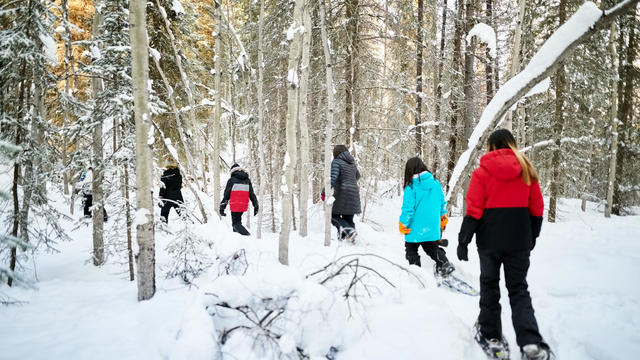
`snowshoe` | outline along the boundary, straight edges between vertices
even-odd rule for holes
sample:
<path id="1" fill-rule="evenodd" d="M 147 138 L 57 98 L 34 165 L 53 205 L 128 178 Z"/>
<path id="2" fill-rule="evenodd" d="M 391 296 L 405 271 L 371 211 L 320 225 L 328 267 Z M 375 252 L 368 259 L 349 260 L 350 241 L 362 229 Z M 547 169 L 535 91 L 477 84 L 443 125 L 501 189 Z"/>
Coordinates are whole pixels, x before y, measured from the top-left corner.
<path id="1" fill-rule="evenodd" d="M 348 227 L 346 227 L 341 229 L 339 235 L 339 239 L 342 241 L 347 241 L 353 243 L 355 243 L 355 239 L 357 235 L 357 233 L 355 229 Z"/>
<path id="2" fill-rule="evenodd" d="M 436 271 L 441 277 L 445 278 L 449 276 L 455 269 L 455 267 L 449 262 L 447 262 L 442 265 L 438 267 L 437 265 L 436 267 Z"/>
<path id="3" fill-rule="evenodd" d="M 489 359 L 509 359 L 509 348 L 508 343 L 503 336 L 500 340 L 496 339 L 486 339 L 482 334 L 480 330 L 479 324 L 477 322 L 474 326 L 474 338 L 480 346 Z"/>
<path id="4" fill-rule="evenodd" d="M 521 350 L 522 354 L 522 360 L 555 360 L 555 356 L 546 343 L 542 342 L 538 344 L 530 344 L 523 346 Z"/>

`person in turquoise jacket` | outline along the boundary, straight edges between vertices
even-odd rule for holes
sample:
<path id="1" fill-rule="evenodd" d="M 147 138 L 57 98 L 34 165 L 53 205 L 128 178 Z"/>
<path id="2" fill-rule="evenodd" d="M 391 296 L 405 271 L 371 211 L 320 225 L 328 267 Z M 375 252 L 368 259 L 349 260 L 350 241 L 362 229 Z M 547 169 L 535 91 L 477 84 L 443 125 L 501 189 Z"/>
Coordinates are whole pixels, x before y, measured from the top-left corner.
<path id="1" fill-rule="evenodd" d="M 399 231 L 405 235 L 405 244 L 406 258 L 410 264 L 421 266 L 420 257 L 417 250 L 422 247 L 426 254 L 436 262 L 436 271 L 445 276 L 455 270 L 448 260 L 443 248 L 439 246 L 441 242 L 441 234 L 448 220 L 446 216 L 446 203 L 441 185 L 428 170 L 420 158 L 415 157 L 408 160 L 405 167 L 404 186 L 404 192 L 402 210 L 399 220 Z"/>

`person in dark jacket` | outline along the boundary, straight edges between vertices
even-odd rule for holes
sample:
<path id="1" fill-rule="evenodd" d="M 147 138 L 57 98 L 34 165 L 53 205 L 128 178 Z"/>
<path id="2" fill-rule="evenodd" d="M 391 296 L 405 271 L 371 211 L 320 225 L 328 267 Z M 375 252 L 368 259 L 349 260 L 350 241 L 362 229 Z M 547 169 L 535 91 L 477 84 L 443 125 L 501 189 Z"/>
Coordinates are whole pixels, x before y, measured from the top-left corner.
<path id="1" fill-rule="evenodd" d="M 228 203 L 231 211 L 233 231 L 245 235 L 251 235 L 248 231 L 242 224 L 242 214 L 248 210 L 249 199 L 254 207 L 254 215 L 258 214 L 259 207 L 258 202 L 253 189 L 252 184 L 246 171 L 237 164 L 232 164 L 230 171 L 231 175 L 226 185 L 223 198 L 220 204 L 220 216 L 226 216 L 225 209 Z"/>
<path id="2" fill-rule="evenodd" d="M 335 198 L 332 209 L 332 224 L 337 228 L 340 240 L 354 241 L 357 234 L 353 219 L 355 214 L 361 213 L 361 205 L 358 185 L 357 182 L 360 178 L 360 173 L 357 168 L 355 161 L 345 145 L 336 145 L 333 150 L 333 160 L 331 164 L 331 186 L 333 190 L 333 197 Z M 324 190 L 322 196 L 324 197 Z"/>
<path id="3" fill-rule="evenodd" d="M 460 230 L 457 252 L 459 260 L 468 261 L 467 247 L 475 233 L 480 263 L 480 312 L 476 325 L 476 339 L 483 348 L 499 349 L 506 346 L 502 333 L 499 281 L 500 277 L 500 267 L 503 266 L 506 285 L 509 295 L 512 313 L 512 319 L 517 341 L 524 359 L 544 360 L 553 358 L 553 354 L 539 332 L 533 309 L 526 279 L 530 261 L 530 253 L 534 248 L 541 228 L 544 205 L 536 171 L 528 159 L 518 151 L 515 139 L 507 129 L 498 129 L 491 134 L 488 141 L 488 152 L 480 158 L 480 167 L 473 172 L 466 197 L 467 211 Z"/>
<path id="4" fill-rule="evenodd" d="M 166 168 L 162 174 L 161 179 L 163 186 L 161 186 L 159 194 L 162 206 L 161 211 L 161 220 L 168 223 L 168 216 L 171 208 L 175 208 L 177 213 L 180 214 L 180 207 L 184 201 L 181 191 L 182 185 L 182 177 L 179 169 L 172 157 L 167 159 Z"/>
<path id="5" fill-rule="evenodd" d="M 415 157 L 408 160 L 405 167 L 404 188 L 402 210 L 399 220 L 399 230 L 405 237 L 405 246 L 406 258 L 411 265 L 422 266 L 418 250 L 421 246 L 426 254 L 436 262 L 436 270 L 441 276 L 446 276 L 453 272 L 454 268 L 447 259 L 444 249 L 439 246 L 447 218 L 446 213 L 446 203 L 443 191 L 440 184 L 427 169 L 421 158 Z"/>
<path id="6" fill-rule="evenodd" d="M 92 190 L 93 174 L 93 169 L 90 165 L 87 171 L 83 172 L 77 182 L 76 187 L 83 195 L 83 200 L 84 218 L 92 218 L 92 213 L 91 208 L 93 205 L 93 194 Z M 106 209 L 103 205 L 103 221 L 106 222 L 108 221 L 108 217 Z"/>

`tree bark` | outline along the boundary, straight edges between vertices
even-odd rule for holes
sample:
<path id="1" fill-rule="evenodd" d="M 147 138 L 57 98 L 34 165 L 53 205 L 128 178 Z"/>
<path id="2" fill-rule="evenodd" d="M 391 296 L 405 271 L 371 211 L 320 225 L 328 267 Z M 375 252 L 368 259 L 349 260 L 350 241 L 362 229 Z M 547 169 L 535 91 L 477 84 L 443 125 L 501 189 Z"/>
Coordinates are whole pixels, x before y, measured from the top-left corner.
<path id="1" fill-rule="evenodd" d="M 447 0 L 443 0 L 442 18 L 441 35 L 439 53 L 438 52 L 436 79 L 435 83 L 436 87 L 435 91 L 436 95 L 435 112 L 435 120 L 434 135 L 436 142 L 436 146 L 434 146 L 434 157 L 433 174 L 437 179 L 440 162 L 440 152 L 438 146 L 440 142 L 440 124 L 442 116 L 441 117 L 442 91 L 442 75 L 444 59 L 444 53 L 446 42 L 446 25 L 448 1 Z"/>
<path id="2" fill-rule="evenodd" d="M 609 171 L 607 185 L 607 205 L 605 209 L 604 216 L 607 218 L 611 217 L 613 198 L 616 176 L 616 166 L 618 146 L 618 121 L 618 87 L 620 79 L 616 79 L 612 85 L 610 119 L 611 123 L 610 128 L 611 141 L 610 152 Z M 618 75 L 618 57 L 615 44 L 616 22 L 611 23 L 609 48 L 614 74 Z"/>
<path id="3" fill-rule="evenodd" d="M 259 169 L 258 199 L 260 204 L 257 222 L 257 228 L 256 235 L 258 239 L 262 239 L 262 228 L 264 208 L 264 201 L 265 187 L 267 182 L 266 175 L 265 153 L 264 134 L 264 99 L 263 95 L 264 71 L 264 57 L 263 46 L 264 36 L 263 32 L 264 24 L 264 0 L 260 0 L 260 8 L 258 32 L 258 82 L 257 86 L 258 106 L 258 135 Z"/>
<path id="4" fill-rule="evenodd" d="M 359 0 L 345 0 L 347 28 L 347 50 L 345 66 L 345 97 L 346 143 L 349 149 L 351 149 L 354 156 L 355 154 L 353 143 L 359 140 L 357 132 L 359 127 L 359 121 L 357 112 L 355 108 L 357 102 L 354 91 L 358 78 L 356 61 L 358 54 L 359 47 L 358 30 L 359 23 L 358 12 Z"/>
<path id="5" fill-rule="evenodd" d="M 449 158 L 447 168 L 447 184 L 450 180 L 457 160 L 458 116 L 459 117 L 461 99 L 456 89 L 456 82 L 452 83 L 451 96 L 451 111 L 452 113 L 450 121 L 449 154 Z M 457 15 L 455 21 L 454 43 L 453 62 L 454 74 L 459 74 L 463 71 L 462 48 L 463 24 L 464 0 L 457 0 Z M 459 75 L 454 75 L 454 80 L 457 76 Z"/>
<path id="6" fill-rule="evenodd" d="M 152 159 L 153 133 L 148 105 L 148 41 L 146 29 L 146 0 L 130 0 L 130 27 L 134 107 L 136 130 L 136 198 L 137 208 L 135 220 L 139 251 L 136 256 L 138 275 L 138 301 L 151 299 L 155 292 L 155 252 L 152 191 Z"/>
<path id="7" fill-rule="evenodd" d="M 520 57 L 521 47 L 522 29 L 526 7 L 526 0 L 518 0 L 518 9 L 519 9 L 515 32 L 514 35 L 514 43 L 512 51 L 511 62 L 509 70 L 509 79 L 515 76 L 518 72 L 520 68 Z M 509 111 L 505 119 L 504 123 L 504 127 L 512 132 L 513 127 L 512 122 L 512 113 L 513 112 Z M 566 21 L 566 10 L 565 12 L 565 19 L 560 22 L 561 26 L 565 20 Z"/>
<path id="8" fill-rule="evenodd" d="M 466 44 L 465 50 L 464 69 L 464 79 L 463 88 L 464 92 L 463 113 L 463 121 L 465 128 L 464 140 L 467 140 L 470 136 L 473 130 L 474 126 L 473 112 L 474 108 L 474 96 L 473 92 L 474 84 L 474 61 L 476 42 L 475 37 L 472 37 L 470 42 Z M 466 0 L 465 17 L 465 33 L 468 34 L 475 24 L 475 0 Z"/>
<path id="9" fill-rule="evenodd" d="M 420 126 L 421 121 L 422 97 L 423 73 L 422 75 L 423 59 L 422 57 L 423 53 L 423 13 L 424 7 L 423 0 L 418 0 L 417 7 L 417 27 L 416 50 L 416 105 L 414 123 L 415 127 L 416 145 L 416 155 L 423 157 L 422 148 L 422 129 Z"/>
<path id="10" fill-rule="evenodd" d="M 490 50 L 488 45 L 485 52 L 485 64 L 486 86 L 486 104 L 488 104 L 493 96 L 493 80 L 494 80 L 492 59 L 490 55 Z M 486 0 L 486 15 L 488 24 L 493 27 L 493 0 Z M 498 71 L 498 67 L 494 70 Z"/>
<path id="11" fill-rule="evenodd" d="M 331 224 L 332 202 L 328 200 L 334 195 L 330 183 L 331 162 L 332 158 L 331 146 L 333 125 L 334 103 L 333 66 L 331 59 L 331 55 L 326 26 L 326 19 L 325 0 L 320 0 L 320 16 L 321 34 L 323 46 L 325 63 L 326 87 L 327 96 L 326 117 L 325 139 L 324 146 L 324 178 L 325 200 L 324 204 L 325 218 L 325 230 L 324 245 L 329 247 L 331 239 Z"/>
<path id="12" fill-rule="evenodd" d="M 548 221 L 552 223 L 556 221 L 557 201 L 559 194 L 560 183 L 561 141 L 564 125 L 564 97 L 566 82 L 563 63 L 561 64 L 556 72 L 556 89 L 554 130 L 553 135 L 555 146 L 552 158 L 552 177 L 550 187 L 550 197 L 548 213 Z M 560 25 L 564 24 L 567 18 L 566 11 L 566 0 L 560 0 L 559 7 L 559 19 Z"/>
<path id="13" fill-rule="evenodd" d="M 302 16 L 302 10 L 304 6 L 304 0 L 296 0 L 294 9 L 293 22 L 290 29 L 293 29 L 294 35 L 290 42 L 290 46 L 288 62 L 287 84 L 288 88 L 287 95 L 286 142 L 287 153 L 285 153 L 284 166 L 285 183 L 283 188 L 282 205 L 282 226 L 280 230 L 279 243 L 279 260 L 281 264 L 288 265 L 289 261 L 288 251 L 290 230 L 292 218 L 291 212 L 291 208 L 293 197 L 293 188 L 294 184 L 293 180 L 296 161 L 296 128 L 298 109 L 299 83 L 299 70 L 300 54 L 302 38 L 299 28 L 303 23 Z"/>
<path id="14" fill-rule="evenodd" d="M 300 216 L 299 233 L 301 237 L 306 237 L 308 233 L 308 218 L 309 184 L 310 169 L 309 156 L 309 134 L 307 114 L 308 102 L 308 93 L 309 71 L 312 28 L 310 9 L 311 3 L 308 3 L 303 10 L 303 25 L 305 30 L 302 41 L 301 78 L 299 93 L 299 110 L 298 114 L 300 129 L 300 177 L 299 212 Z"/>
<path id="15" fill-rule="evenodd" d="M 93 264 L 98 267 L 104 263 L 103 216 L 103 192 L 102 188 L 104 168 L 103 167 L 103 152 L 102 135 L 103 125 L 102 120 L 99 120 L 94 127 L 91 145 L 93 154 L 92 163 L 92 184 L 93 204 L 92 217 L 93 231 L 92 235 L 93 245 Z M 92 97 L 95 101 L 103 89 L 102 79 L 94 77 L 91 82 Z M 94 39 L 100 36 L 100 28 L 102 17 L 97 7 L 93 20 L 93 37 Z M 103 119 L 99 113 L 98 104 L 96 104 L 96 109 L 93 109 L 96 119 Z"/>
<path id="16" fill-rule="evenodd" d="M 221 37 L 222 25 L 220 4 L 216 1 L 214 6 L 219 10 L 215 12 L 216 31 L 215 40 L 215 55 L 214 59 L 215 65 L 215 76 L 214 80 L 215 94 L 215 113 L 213 123 L 213 152 L 212 157 L 213 184 L 214 206 L 216 212 L 219 216 L 220 192 L 221 188 L 220 179 L 220 166 L 219 162 L 220 150 L 220 137 L 221 116 L 222 112 L 221 103 L 222 92 L 221 85 L 221 73 L 222 69 L 221 64 L 222 50 Z"/>

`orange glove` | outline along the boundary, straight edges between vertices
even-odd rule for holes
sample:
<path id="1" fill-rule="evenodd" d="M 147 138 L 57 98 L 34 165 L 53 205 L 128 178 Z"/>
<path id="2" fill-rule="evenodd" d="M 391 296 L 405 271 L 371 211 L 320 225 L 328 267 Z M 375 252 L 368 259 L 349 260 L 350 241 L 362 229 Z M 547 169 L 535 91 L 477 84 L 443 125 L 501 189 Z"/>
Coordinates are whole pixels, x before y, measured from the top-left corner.
<path id="1" fill-rule="evenodd" d="M 446 228 L 447 223 L 448 225 L 448 218 L 446 214 L 441 216 L 440 221 L 441 231 L 444 231 Z"/>
<path id="2" fill-rule="evenodd" d="M 399 231 L 404 235 L 406 235 L 410 233 L 411 229 L 406 227 L 400 222 L 399 223 Z"/>

